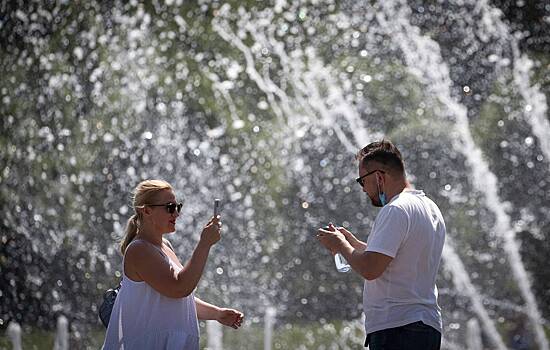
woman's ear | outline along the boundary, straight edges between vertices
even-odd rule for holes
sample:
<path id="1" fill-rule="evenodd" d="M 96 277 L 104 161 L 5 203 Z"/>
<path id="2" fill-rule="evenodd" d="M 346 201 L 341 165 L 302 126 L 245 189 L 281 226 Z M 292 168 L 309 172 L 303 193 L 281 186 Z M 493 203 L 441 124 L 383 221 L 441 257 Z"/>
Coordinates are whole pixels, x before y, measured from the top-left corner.
<path id="1" fill-rule="evenodd" d="M 151 208 L 147 206 L 144 206 L 144 207 L 137 209 L 138 213 L 141 217 L 147 216 L 151 214 Z"/>
<path id="2" fill-rule="evenodd" d="M 145 206 L 143 209 L 143 214 L 144 216 L 148 216 L 151 215 L 152 211 L 152 208 L 148 206 Z"/>

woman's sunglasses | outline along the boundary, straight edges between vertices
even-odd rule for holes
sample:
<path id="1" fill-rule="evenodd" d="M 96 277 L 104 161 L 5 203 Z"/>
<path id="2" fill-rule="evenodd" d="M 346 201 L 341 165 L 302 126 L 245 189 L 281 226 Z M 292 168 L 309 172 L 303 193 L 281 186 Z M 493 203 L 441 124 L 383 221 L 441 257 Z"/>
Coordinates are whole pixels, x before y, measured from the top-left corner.
<path id="1" fill-rule="evenodd" d="M 180 203 L 176 203 L 158 204 L 155 205 L 151 204 L 147 205 L 149 206 L 156 207 L 158 206 L 165 207 L 168 213 L 173 214 L 176 210 L 179 214 L 180 213 L 183 205 L 180 201 Z"/>

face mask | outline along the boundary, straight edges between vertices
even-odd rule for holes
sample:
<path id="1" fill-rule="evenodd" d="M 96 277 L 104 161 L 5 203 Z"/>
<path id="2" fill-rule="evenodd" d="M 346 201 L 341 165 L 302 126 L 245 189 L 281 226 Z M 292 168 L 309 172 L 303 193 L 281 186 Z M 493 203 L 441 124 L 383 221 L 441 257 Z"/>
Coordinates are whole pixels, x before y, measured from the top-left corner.
<path id="1" fill-rule="evenodd" d="M 384 192 L 381 192 L 379 183 L 377 178 L 378 195 L 379 201 L 380 199 L 381 206 L 385 206 L 387 204 L 386 195 Z"/>
<path id="2" fill-rule="evenodd" d="M 386 197 L 385 193 L 381 192 L 379 192 L 378 196 L 380 201 L 383 207 L 384 206 L 386 205 Z"/>

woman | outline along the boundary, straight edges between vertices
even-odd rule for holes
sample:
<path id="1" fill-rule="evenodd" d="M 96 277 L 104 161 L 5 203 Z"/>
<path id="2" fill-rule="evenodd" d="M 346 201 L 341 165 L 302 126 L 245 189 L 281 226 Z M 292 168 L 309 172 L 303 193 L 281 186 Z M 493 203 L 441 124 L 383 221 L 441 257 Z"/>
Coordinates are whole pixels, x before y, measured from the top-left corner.
<path id="1" fill-rule="evenodd" d="M 199 281 L 206 263 L 210 248 L 221 238 L 219 216 L 211 218 L 202 231 L 200 239 L 189 261 L 183 266 L 167 241 L 163 239 L 163 234 L 175 231 L 175 226 L 182 204 L 177 202 L 172 187 L 163 180 L 147 180 L 140 183 L 135 190 L 133 200 L 134 214 L 128 221 L 125 237 L 121 245 L 121 252 L 123 256 L 123 277 L 120 290 L 113 308 L 105 338 L 103 349 L 199 349 L 199 331 L 197 319 L 216 320 L 222 324 L 237 329 L 242 325 L 243 314 L 236 310 L 214 306 L 195 297 L 193 292 Z"/>

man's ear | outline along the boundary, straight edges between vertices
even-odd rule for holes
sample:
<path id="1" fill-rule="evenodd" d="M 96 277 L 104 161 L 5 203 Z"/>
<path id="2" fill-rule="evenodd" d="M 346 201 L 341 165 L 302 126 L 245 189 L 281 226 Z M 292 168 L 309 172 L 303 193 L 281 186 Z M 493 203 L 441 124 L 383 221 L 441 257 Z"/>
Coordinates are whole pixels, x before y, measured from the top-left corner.
<path id="1" fill-rule="evenodd" d="M 381 187 L 385 184 L 385 180 L 383 175 L 377 172 L 376 175 L 379 186 L 381 186 Z"/>

